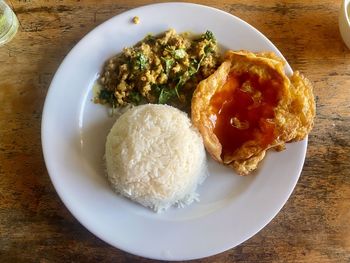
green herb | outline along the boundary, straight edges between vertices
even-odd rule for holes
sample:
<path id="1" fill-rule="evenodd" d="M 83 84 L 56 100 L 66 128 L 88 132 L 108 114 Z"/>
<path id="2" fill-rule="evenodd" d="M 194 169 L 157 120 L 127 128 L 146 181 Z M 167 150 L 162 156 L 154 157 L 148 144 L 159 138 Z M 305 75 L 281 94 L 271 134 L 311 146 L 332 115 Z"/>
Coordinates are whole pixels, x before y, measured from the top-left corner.
<path id="1" fill-rule="evenodd" d="M 175 87 L 175 88 L 165 85 L 159 85 L 153 84 L 151 88 L 152 88 L 152 92 L 154 95 L 154 96 L 158 97 L 158 103 L 161 104 L 165 104 L 169 102 L 172 99 L 177 96 L 179 96 L 178 91 L 179 86 L 180 86 L 179 81 Z"/>
<path id="2" fill-rule="evenodd" d="M 114 95 L 113 91 L 110 91 L 105 89 L 101 89 L 99 92 L 98 97 L 101 101 L 108 103 L 112 105 L 113 105 L 114 101 Z"/>
<path id="3" fill-rule="evenodd" d="M 166 103 L 177 95 L 177 90 L 174 88 L 162 88 L 160 94 L 159 93 L 158 103 L 160 104 L 164 104 Z"/>
<path id="4" fill-rule="evenodd" d="M 156 38 L 151 34 L 149 34 L 145 37 L 144 41 L 145 39 L 145 43 L 146 42 L 153 44 L 156 42 Z"/>
<path id="5" fill-rule="evenodd" d="M 196 67 L 192 66 L 190 66 L 188 70 L 189 76 L 192 76 L 197 73 L 198 69 Z"/>
<path id="6" fill-rule="evenodd" d="M 175 87 L 174 90 L 175 88 L 175 92 L 178 98 L 180 99 L 179 90 L 178 92 L 179 88 L 180 88 L 184 85 L 187 80 L 188 79 L 186 79 L 182 76 L 180 76 L 178 82 Z"/>
<path id="7" fill-rule="evenodd" d="M 206 45 L 204 49 L 205 54 L 208 55 L 209 53 L 213 53 L 214 51 L 214 50 L 210 45 Z"/>
<path id="8" fill-rule="evenodd" d="M 199 62 L 198 63 L 196 59 L 194 59 L 192 60 L 191 65 L 188 70 L 189 75 L 190 77 L 197 73 L 199 70 L 202 62 L 206 55 L 202 55 L 202 56 Z"/>
<path id="9" fill-rule="evenodd" d="M 164 86 L 165 85 L 162 85 L 152 84 L 151 88 L 152 92 L 155 96 L 159 97 L 159 95 L 161 91 Z"/>
<path id="10" fill-rule="evenodd" d="M 207 40 L 211 41 L 215 43 L 216 41 L 215 37 L 213 33 L 210 31 L 208 30 L 204 33 L 206 34 L 203 34 L 202 38 L 203 38 Z"/>
<path id="11" fill-rule="evenodd" d="M 146 56 L 142 53 L 138 53 L 136 57 L 136 63 L 137 67 L 141 70 L 144 70 L 146 67 L 146 65 L 148 61 Z"/>
<path id="12" fill-rule="evenodd" d="M 172 67 L 175 61 L 173 59 L 169 59 L 162 57 L 161 59 L 164 61 L 165 65 L 165 74 L 169 75 L 167 74 L 169 74 Z"/>
<path id="13" fill-rule="evenodd" d="M 166 47 L 165 50 L 166 51 L 172 55 L 175 59 L 181 59 L 185 57 L 186 55 L 187 54 L 185 49 L 181 48 L 174 50 L 168 47 Z"/>
<path id="14" fill-rule="evenodd" d="M 173 55 L 175 58 L 176 59 L 181 59 L 185 57 L 186 55 L 186 51 L 183 49 L 176 49 L 175 51 L 174 49 Z"/>
<path id="15" fill-rule="evenodd" d="M 142 98 L 140 93 L 136 91 L 132 91 L 129 95 L 128 97 L 129 101 L 135 105 L 138 105 L 141 101 Z"/>

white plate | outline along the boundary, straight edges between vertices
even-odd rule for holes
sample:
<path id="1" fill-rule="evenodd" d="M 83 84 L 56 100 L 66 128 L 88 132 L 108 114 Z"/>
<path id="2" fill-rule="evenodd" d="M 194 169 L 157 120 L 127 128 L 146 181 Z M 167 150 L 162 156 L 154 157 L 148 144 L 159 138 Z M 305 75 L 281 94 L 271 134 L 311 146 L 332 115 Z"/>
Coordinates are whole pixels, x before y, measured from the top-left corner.
<path id="1" fill-rule="evenodd" d="M 126 46 L 131 46 L 149 33 L 159 33 L 173 27 L 179 32 L 188 31 L 200 33 L 208 29 L 213 31 L 219 42 L 225 48 L 258 51 L 271 50 L 282 56 L 275 46 L 265 37 L 250 25 L 236 17 L 216 9 L 199 5 L 180 3 L 167 3 L 146 6 L 134 9 L 114 17 L 96 28 L 81 40 L 69 53 L 59 68 L 51 84 L 45 103 L 42 122 L 42 143 L 45 160 L 52 182 L 60 197 L 71 212 L 88 230 L 106 242 L 118 248 L 140 256 L 157 259 L 180 260 L 200 258 L 216 254 L 236 246 L 254 235 L 272 220 L 288 199 L 300 175 L 305 156 L 307 141 L 289 144 L 286 150 L 279 153 L 270 151 L 255 176 L 239 177 L 229 169 L 210 161 L 209 166 L 211 175 L 200 188 L 201 201 L 183 209 L 172 209 L 162 214 L 156 214 L 113 193 L 104 176 L 103 159 L 105 138 L 114 120 L 109 117 L 105 107 L 91 103 L 93 84 L 105 60 Z M 135 16 L 139 16 L 141 24 L 135 25 L 130 21 Z M 286 73 L 291 74 L 291 68 L 287 64 Z"/>

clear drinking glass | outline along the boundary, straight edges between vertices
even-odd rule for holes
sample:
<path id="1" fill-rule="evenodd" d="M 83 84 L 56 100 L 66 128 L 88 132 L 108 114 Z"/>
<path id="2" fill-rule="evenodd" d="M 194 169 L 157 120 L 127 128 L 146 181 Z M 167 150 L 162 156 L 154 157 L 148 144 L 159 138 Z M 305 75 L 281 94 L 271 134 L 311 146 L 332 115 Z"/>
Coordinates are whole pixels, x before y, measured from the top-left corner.
<path id="1" fill-rule="evenodd" d="M 17 31 L 18 27 L 18 20 L 15 14 L 9 6 L 2 0 L 0 0 L 0 45 L 2 45 L 10 41 L 15 35 Z"/>

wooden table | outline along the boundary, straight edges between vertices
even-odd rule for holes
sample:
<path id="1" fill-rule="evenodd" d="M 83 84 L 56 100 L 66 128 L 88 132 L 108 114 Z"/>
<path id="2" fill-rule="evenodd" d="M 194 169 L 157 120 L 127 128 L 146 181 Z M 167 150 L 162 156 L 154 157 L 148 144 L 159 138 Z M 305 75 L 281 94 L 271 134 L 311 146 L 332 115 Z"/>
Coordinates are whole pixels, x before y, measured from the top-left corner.
<path id="1" fill-rule="evenodd" d="M 153 2 L 140 0 L 131 1 L 119 0 L 93 1 L 13 0 L 11 3 L 20 20 L 20 29 L 14 40 L 7 45 L 0 47 L 0 210 L 0 262 L 150 262 L 150 260 L 133 256 L 108 245 L 91 234 L 70 214 L 58 197 L 51 183 L 43 160 L 40 137 L 40 124 L 43 105 L 51 79 L 65 55 L 86 33 L 107 19 L 131 8 Z M 291 197 L 280 213 L 262 231 L 239 246 L 224 253 L 199 261 L 207 262 L 350 262 L 350 51 L 342 42 L 338 29 L 338 13 L 340 1 L 329 0 L 293 1 L 224 0 L 197 2 L 222 9 L 240 17 L 258 29 L 276 44 L 294 69 L 299 69 L 313 81 L 317 102 L 317 116 L 315 126 L 309 137 L 309 145 L 304 168 L 299 181 Z"/>

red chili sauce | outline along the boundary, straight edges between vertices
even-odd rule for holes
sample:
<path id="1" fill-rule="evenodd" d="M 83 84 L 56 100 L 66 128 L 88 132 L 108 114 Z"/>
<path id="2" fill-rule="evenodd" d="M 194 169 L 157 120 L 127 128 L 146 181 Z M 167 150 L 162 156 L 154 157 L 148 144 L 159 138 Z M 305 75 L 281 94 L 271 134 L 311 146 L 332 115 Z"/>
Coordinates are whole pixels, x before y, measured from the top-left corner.
<path id="1" fill-rule="evenodd" d="M 258 75 L 247 72 L 238 75 L 232 72 L 228 75 L 225 85 L 210 99 L 210 105 L 214 110 L 211 119 L 214 126 L 214 133 L 218 138 L 222 146 L 222 157 L 227 154 L 232 154 L 247 141 L 253 140 L 263 148 L 270 144 L 276 139 L 275 130 L 275 125 L 272 120 L 275 116 L 274 108 L 277 106 L 281 96 L 281 90 L 282 80 L 279 75 L 272 79 L 261 79 Z"/>

